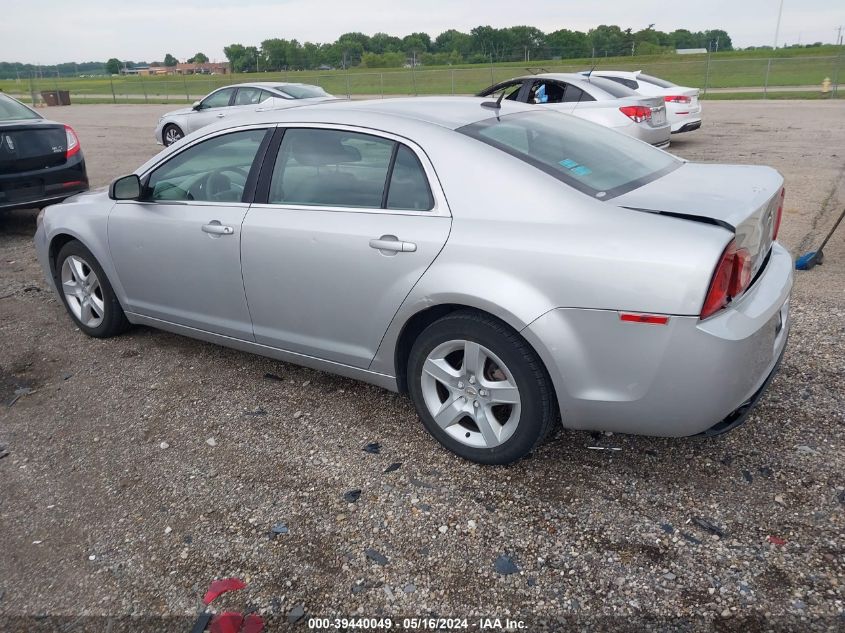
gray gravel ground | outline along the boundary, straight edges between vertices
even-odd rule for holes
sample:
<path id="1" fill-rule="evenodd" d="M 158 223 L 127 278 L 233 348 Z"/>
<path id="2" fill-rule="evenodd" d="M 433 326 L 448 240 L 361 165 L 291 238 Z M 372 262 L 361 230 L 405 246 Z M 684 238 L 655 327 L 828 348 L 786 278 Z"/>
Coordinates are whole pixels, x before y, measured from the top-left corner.
<path id="1" fill-rule="evenodd" d="M 117 339 L 92 341 L 79 333 L 45 286 L 31 244 L 35 213 L 19 211 L 0 218 L 0 442 L 9 452 L 0 462 L 0 629 L 23 629 L 24 621 L 7 619 L 42 614 L 67 618 L 26 622 L 28 626 L 62 623 L 69 630 L 106 630 L 102 616 L 168 616 L 172 630 L 188 631 L 201 594 L 215 577 L 241 576 L 249 587 L 223 602 L 238 609 L 250 605 L 272 619 L 272 630 L 283 628 L 291 612 L 314 616 L 467 616 L 472 630 L 480 617 L 520 618 L 531 631 L 571 624 L 586 630 L 842 630 L 845 626 L 845 433 L 843 385 L 845 320 L 845 226 L 827 247 L 825 266 L 798 275 L 793 300 L 794 329 L 781 371 L 746 426 L 718 439 L 661 439 L 562 431 L 530 458 L 507 468 L 481 467 L 453 457 L 427 436 L 406 398 L 364 384 L 140 327 Z M 797 255 L 817 240 L 845 204 L 845 102 L 705 102 L 705 127 L 673 142 L 672 151 L 691 160 L 770 164 L 786 175 L 787 199 L 782 240 Z M 157 150 L 150 135 L 163 106 L 74 106 L 49 113 L 76 126 L 95 186 L 132 169 Z M 272 525 L 287 525 L 288 533 L 269 538 Z M 381 443 L 377 455 L 361 449 L 370 442 Z M 362 493 L 352 504 L 343 495 L 356 488 Z M 622 448 L 619 452 L 588 450 L 595 445 Z M 8 406 L 20 387 L 33 389 Z"/>

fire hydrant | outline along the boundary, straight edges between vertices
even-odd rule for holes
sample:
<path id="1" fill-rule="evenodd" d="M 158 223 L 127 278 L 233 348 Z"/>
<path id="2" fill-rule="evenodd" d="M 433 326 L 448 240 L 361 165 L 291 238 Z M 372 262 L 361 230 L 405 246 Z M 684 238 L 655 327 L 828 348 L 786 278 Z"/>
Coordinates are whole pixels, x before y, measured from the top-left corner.
<path id="1" fill-rule="evenodd" d="M 827 77 L 826 76 L 822 82 L 821 89 L 822 94 L 827 95 L 831 90 L 831 82 L 830 78 Z"/>

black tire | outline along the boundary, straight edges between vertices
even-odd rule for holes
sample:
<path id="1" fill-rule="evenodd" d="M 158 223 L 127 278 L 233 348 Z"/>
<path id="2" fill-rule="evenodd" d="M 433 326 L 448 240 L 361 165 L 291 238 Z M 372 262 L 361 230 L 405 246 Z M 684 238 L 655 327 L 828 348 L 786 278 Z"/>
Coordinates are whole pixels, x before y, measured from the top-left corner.
<path id="1" fill-rule="evenodd" d="M 162 133 L 162 140 L 164 146 L 168 146 L 174 143 L 184 137 L 184 132 L 175 124 L 169 123 L 163 128 Z M 177 136 L 171 140 L 168 140 L 168 131 L 174 132 L 172 133 Z"/>
<path id="2" fill-rule="evenodd" d="M 500 465 L 516 461 L 531 453 L 549 434 L 558 418 L 554 390 L 549 376 L 541 360 L 531 346 L 514 330 L 498 319 L 473 310 L 461 310 L 449 314 L 430 325 L 418 336 L 409 355 L 407 379 L 410 395 L 418 413 L 429 433 L 448 449 L 462 457 L 481 464 Z M 425 402 L 422 389 L 423 366 L 429 354 L 440 345 L 451 340 L 473 341 L 485 347 L 501 359 L 512 375 L 520 394 L 521 408 L 518 424 L 512 436 L 503 443 L 492 448 L 472 447 L 458 441 L 447 433 L 436 423 Z"/>
<path id="3" fill-rule="evenodd" d="M 98 261 L 93 255 L 83 244 L 76 240 L 72 240 L 64 245 L 60 250 L 56 258 L 53 277 L 61 299 L 69 315 L 80 330 L 89 336 L 97 338 L 106 338 L 118 335 L 127 330 L 130 325 L 109 281 Z M 66 259 L 71 256 L 75 256 L 81 259 L 95 274 L 99 283 L 99 290 L 104 307 L 104 312 L 101 323 L 95 327 L 90 327 L 86 325 L 74 314 L 62 289 L 62 268 Z"/>

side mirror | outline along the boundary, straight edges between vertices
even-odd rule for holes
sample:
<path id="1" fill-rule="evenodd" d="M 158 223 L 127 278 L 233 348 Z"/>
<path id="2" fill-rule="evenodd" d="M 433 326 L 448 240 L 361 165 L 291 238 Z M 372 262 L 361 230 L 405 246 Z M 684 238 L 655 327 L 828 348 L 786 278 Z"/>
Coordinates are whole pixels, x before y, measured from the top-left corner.
<path id="1" fill-rule="evenodd" d="M 109 186 L 109 197 L 114 200 L 138 200 L 141 196 L 141 184 L 139 178 L 135 173 L 115 179 Z"/>
<path id="2" fill-rule="evenodd" d="M 202 106 L 201 101 L 195 101 L 192 105 L 192 109 L 195 111 L 199 111 L 200 110 Z"/>

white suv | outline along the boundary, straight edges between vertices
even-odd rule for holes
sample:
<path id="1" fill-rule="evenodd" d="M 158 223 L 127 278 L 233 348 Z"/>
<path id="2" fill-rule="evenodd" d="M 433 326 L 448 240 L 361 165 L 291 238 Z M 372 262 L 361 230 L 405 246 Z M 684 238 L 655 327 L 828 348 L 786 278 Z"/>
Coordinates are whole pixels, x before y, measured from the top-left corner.
<path id="1" fill-rule="evenodd" d="M 699 89 L 678 86 L 668 81 L 636 71 L 595 70 L 591 72 L 583 72 L 582 74 L 606 78 L 626 86 L 646 96 L 661 96 L 666 104 L 667 117 L 670 124 L 672 133 L 678 133 L 696 130 L 701 127 L 701 107 L 699 99 Z"/>

